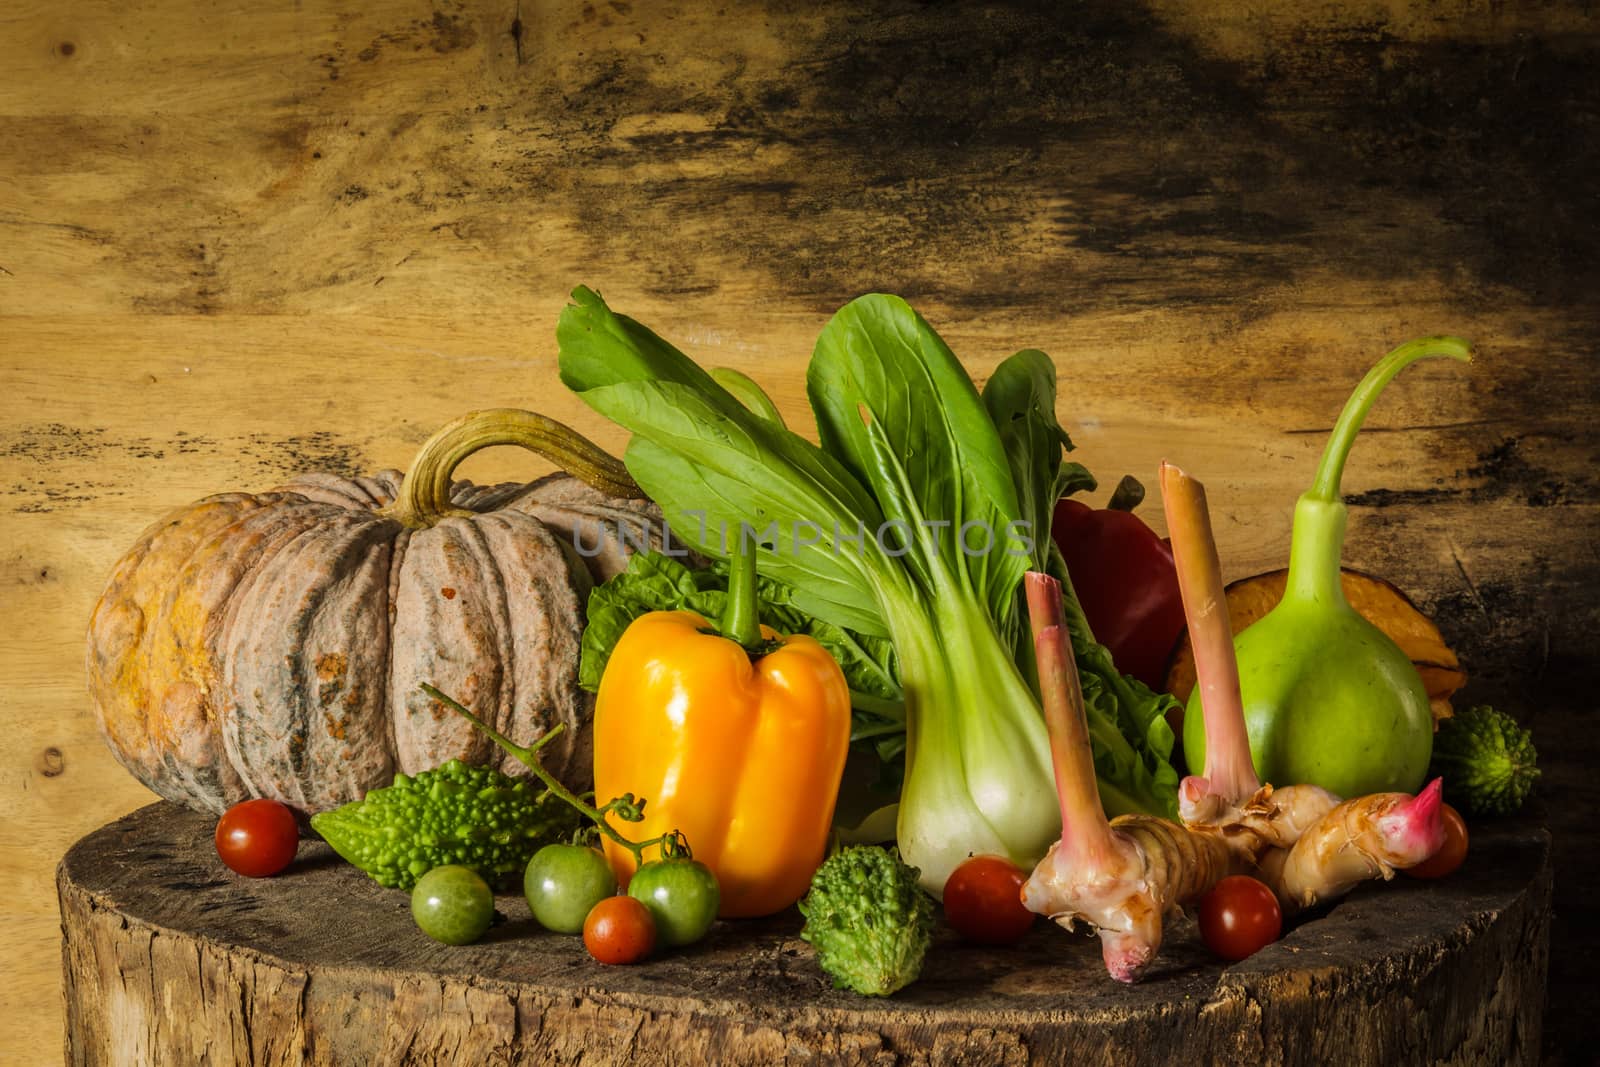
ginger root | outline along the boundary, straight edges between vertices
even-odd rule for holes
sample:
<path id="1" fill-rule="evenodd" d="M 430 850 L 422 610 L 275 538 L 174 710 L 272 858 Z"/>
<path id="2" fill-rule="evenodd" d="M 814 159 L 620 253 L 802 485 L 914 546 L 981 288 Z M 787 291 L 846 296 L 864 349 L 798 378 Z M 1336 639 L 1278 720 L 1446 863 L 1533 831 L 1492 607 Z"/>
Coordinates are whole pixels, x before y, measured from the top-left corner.
<path id="1" fill-rule="evenodd" d="M 1431 857 L 1443 845 L 1441 779 L 1436 779 L 1414 797 L 1401 792 L 1372 794 L 1340 803 L 1298 837 L 1291 848 L 1268 850 L 1259 864 L 1265 881 L 1274 891 L 1287 914 L 1342 896 L 1362 881 L 1392 878 L 1395 870 L 1414 866 Z"/>
<path id="2" fill-rule="evenodd" d="M 1180 586 L 1204 699 L 1207 758 L 1203 774 L 1184 779 L 1178 792 L 1182 824 L 1142 814 L 1107 820 L 1098 796 L 1082 692 L 1063 620 L 1060 583 L 1044 574 L 1028 573 L 1026 588 L 1063 827 L 1062 836 L 1028 878 L 1021 893 L 1024 906 L 1070 929 L 1080 920 L 1096 927 L 1108 973 L 1119 982 L 1135 982 L 1160 951 L 1166 918 L 1196 903 L 1225 876 L 1243 872 L 1263 878 L 1289 913 L 1338 897 L 1360 882 L 1424 861 L 1440 847 L 1443 837 L 1438 780 L 1415 798 L 1395 792 L 1344 800 L 1313 784 L 1277 788 L 1260 782 L 1251 759 L 1218 559 L 1201 484 L 1174 466 L 1162 464 L 1161 483 Z"/>
<path id="3" fill-rule="evenodd" d="M 1099 935 L 1108 972 L 1118 981 L 1135 982 L 1160 949 L 1165 918 L 1196 901 L 1238 865 L 1238 853 L 1213 829 L 1193 829 L 1153 816 L 1129 815 L 1108 822 L 1098 796 L 1085 711 L 1070 645 L 1062 619 L 1060 583 L 1045 575 L 1030 572 L 1026 581 L 1046 721 L 1049 731 L 1063 826 L 1062 837 L 1036 867 L 1021 892 L 1024 906 L 1071 929 L 1078 920 L 1092 924 Z"/>

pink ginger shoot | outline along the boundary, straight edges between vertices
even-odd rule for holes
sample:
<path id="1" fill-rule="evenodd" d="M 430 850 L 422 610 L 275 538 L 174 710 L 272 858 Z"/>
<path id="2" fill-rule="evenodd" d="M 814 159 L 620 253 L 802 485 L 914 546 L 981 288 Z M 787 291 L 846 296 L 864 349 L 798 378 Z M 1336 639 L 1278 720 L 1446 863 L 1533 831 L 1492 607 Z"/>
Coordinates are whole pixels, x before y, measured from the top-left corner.
<path id="1" fill-rule="evenodd" d="M 1262 785 L 1253 767 L 1221 567 L 1203 484 L 1173 464 L 1163 462 L 1160 469 L 1160 485 L 1201 693 L 1206 741 L 1206 762 L 1203 775 L 1186 777 L 1179 786 L 1179 814 L 1190 826 L 1216 826 L 1254 863 L 1267 848 L 1291 846 L 1303 831 L 1334 808 L 1339 798 L 1315 785 L 1297 785 L 1275 790 Z"/>
<path id="2" fill-rule="evenodd" d="M 1443 845 L 1442 779 L 1436 779 L 1414 797 L 1403 793 L 1377 793 L 1342 802 L 1303 833 L 1290 849 L 1276 849 L 1266 854 L 1261 869 L 1288 913 L 1340 897 L 1362 881 L 1392 878 L 1394 871 L 1414 866 L 1431 857 Z"/>
<path id="3" fill-rule="evenodd" d="M 1177 824 L 1150 816 L 1128 815 L 1108 822 L 1098 795 L 1085 710 L 1070 640 L 1062 618 L 1060 584 L 1046 575 L 1029 573 L 1026 586 L 1037 656 L 1043 710 L 1049 734 L 1063 826 L 1062 837 L 1036 867 L 1023 889 L 1023 905 L 1070 929 L 1080 919 L 1094 926 L 1101 939 L 1103 959 L 1111 976 L 1122 983 L 1136 981 L 1159 952 L 1165 916 L 1198 898 L 1230 870 L 1231 854 L 1219 835 L 1192 832 Z"/>
<path id="4" fill-rule="evenodd" d="M 1241 806 L 1262 787 L 1252 763 L 1241 695 L 1238 670 L 1219 556 L 1212 528 L 1203 484 L 1173 464 L 1162 462 L 1158 475 L 1184 612 L 1193 650 L 1204 719 L 1206 753 L 1203 777 L 1189 776 L 1180 785 L 1180 813 L 1186 822 L 1215 822 Z"/>

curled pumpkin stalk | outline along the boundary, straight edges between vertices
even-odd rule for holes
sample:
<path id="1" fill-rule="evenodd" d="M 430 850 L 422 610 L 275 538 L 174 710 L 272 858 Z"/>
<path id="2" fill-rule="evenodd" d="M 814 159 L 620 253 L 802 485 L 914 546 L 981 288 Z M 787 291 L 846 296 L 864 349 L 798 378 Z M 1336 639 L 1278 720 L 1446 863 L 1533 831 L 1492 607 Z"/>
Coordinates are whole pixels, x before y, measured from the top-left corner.
<path id="1" fill-rule="evenodd" d="M 443 426 L 424 443 L 404 478 L 397 499 L 384 511 L 409 529 L 428 528 L 444 517 L 474 514 L 451 504 L 453 472 L 466 458 L 480 450 L 497 445 L 515 445 L 544 456 L 580 480 L 611 497 L 640 498 L 644 496 L 622 462 L 564 424 L 537 413 L 511 408 L 499 408 L 468 413 Z"/>
<path id="2" fill-rule="evenodd" d="M 1202 484 L 1176 467 L 1162 463 L 1161 486 L 1185 612 L 1194 647 L 1198 682 L 1203 695 L 1206 762 L 1202 775 L 1186 778 L 1179 787 L 1180 815 L 1192 829 L 1218 832 L 1238 857 L 1272 888 L 1287 913 L 1338 897 L 1366 879 L 1392 877 L 1393 871 L 1425 861 L 1443 842 L 1439 780 L 1414 797 L 1404 793 L 1377 793 L 1345 801 L 1317 785 L 1301 784 L 1278 789 L 1260 782 L 1252 763 L 1219 562 Z"/>
<path id="3" fill-rule="evenodd" d="M 1048 576 L 1030 572 L 1026 579 L 1030 618 L 1033 626 L 1042 699 L 1049 735 L 1063 825 L 1062 835 L 1032 872 L 1021 893 L 1024 906 L 1070 929 L 1080 920 L 1093 925 L 1100 938 L 1107 971 L 1118 981 L 1135 982 L 1154 959 L 1161 945 L 1165 918 L 1195 902 L 1238 865 L 1236 854 L 1220 833 L 1208 828 L 1191 828 L 1152 816 L 1128 814 L 1108 822 L 1098 795 L 1082 693 L 1062 614 L 1060 584 Z"/>

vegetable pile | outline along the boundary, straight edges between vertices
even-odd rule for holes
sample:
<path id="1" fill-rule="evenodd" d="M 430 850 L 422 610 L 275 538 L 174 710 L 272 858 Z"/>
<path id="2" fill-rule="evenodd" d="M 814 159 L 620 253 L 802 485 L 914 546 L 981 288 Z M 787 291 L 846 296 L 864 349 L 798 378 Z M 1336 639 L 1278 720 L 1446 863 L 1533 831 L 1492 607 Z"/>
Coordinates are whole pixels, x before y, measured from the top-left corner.
<path id="1" fill-rule="evenodd" d="M 1178 912 L 1197 913 L 1201 938 L 1221 960 L 1245 959 L 1364 881 L 1447 877 L 1468 859 L 1467 813 L 1504 814 L 1520 808 L 1538 775 L 1531 737 L 1509 716 L 1484 706 L 1449 714 L 1466 675 L 1435 625 L 1393 585 L 1339 567 L 1346 521 L 1339 480 L 1362 421 L 1383 387 L 1416 359 L 1468 356 L 1457 338 L 1424 338 L 1391 351 L 1357 387 L 1333 430 L 1313 485 L 1297 502 L 1288 568 L 1225 586 L 1203 485 L 1171 463 L 1158 470 L 1168 540 L 1133 514 L 1144 487 L 1126 476 L 1105 509 L 1070 498 L 1097 487 L 1057 417 L 1057 368 L 1042 351 L 1022 350 L 999 364 L 980 390 L 933 328 L 900 298 L 875 293 L 845 305 L 819 335 L 805 378 L 817 444 L 789 427 L 757 383 L 733 370 L 705 368 L 583 287 L 557 327 L 562 382 L 632 436 L 621 462 L 542 416 L 506 409 L 471 414 L 434 435 L 405 479 L 302 478 L 286 493 L 205 501 L 151 532 L 123 564 L 96 616 L 90 659 L 113 747 L 154 786 L 183 801 L 225 811 L 215 830 L 219 859 L 244 877 L 292 872 L 301 820 L 379 885 L 407 891 L 418 931 L 446 946 L 476 943 L 497 920 L 495 893 L 521 889 L 535 924 L 582 941 L 595 962 L 625 966 L 698 945 L 719 923 L 798 910 L 820 976 L 857 995 L 887 997 L 915 982 L 943 939 L 1001 948 L 1038 937 L 1036 917 L 1093 927 L 1110 977 L 1132 983 L 1149 971 Z M 309 542 L 352 554 L 349 565 L 310 574 L 307 598 L 350 596 L 350 616 L 377 620 L 336 634 L 303 618 L 237 635 L 166 596 L 168 573 L 202 541 L 256 538 L 276 508 L 292 514 Z M 462 457 L 495 442 L 551 454 L 581 477 L 482 488 L 450 479 Z M 850 762 L 898 803 L 843 816 Z M 338 687 L 379 663 L 403 664 L 361 709 Z M 293 678 L 240 697 L 236 682 L 287 656 Z M 188 655 L 226 684 L 204 693 L 174 686 Z M 335 580 L 387 563 L 391 543 L 408 547 L 395 582 Z M 184 738 L 146 716 L 158 691 L 163 712 L 201 723 Z M 237 568 L 217 577 L 216 603 L 252 590 Z M 1182 726 L 1188 776 L 1180 778 L 1169 720 Z M 140 597 L 161 603 L 145 631 Z M 322 714 L 337 696 L 350 717 Z"/>
<path id="2" fill-rule="evenodd" d="M 821 447 L 788 430 L 746 385 L 738 395 L 640 323 L 613 313 L 596 293 L 580 287 L 558 325 L 561 378 L 592 407 L 634 433 L 624 457 L 630 475 L 661 507 L 675 535 L 712 559 L 728 557 L 727 533 L 752 525 L 770 546 L 757 556 L 760 574 L 783 588 L 791 606 L 853 632 L 891 642 L 904 711 L 905 771 L 896 835 L 901 853 L 935 894 L 962 859 L 975 852 L 1001 854 L 1022 865 L 1037 861 L 1058 831 L 1045 729 L 1031 681 L 1032 656 L 1020 612 L 1022 575 L 1030 568 L 1064 570 L 1044 531 L 1064 485 L 1082 484 L 1086 473 L 1061 461 L 1068 441 L 1055 416 L 1056 374 L 1046 355 L 1025 349 L 997 367 L 981 395 L 946 344 L 904 301 L 882 294 L 858 298 L 835 315 L 817 342 L 806 380 Z M 1071 600 L 1073 650 L 1082 666 L 1099 789 L 1108 810 L 1173 815 L 1178 777 L 1168 760 L 1174 739 L 1164 717 L 1169 699 L 1120 674 Z"/>
<path id="3" fill-rule="evenodd" d="M 1048 576 L 1030 573 L 1028 593 L 1065 831 L 1024 887 L 1023 904 L 1071 928 L 1076 921 L 1089 922 L 1100 936 L 1107 971 L 1118 981 L 1136 982 L 1153 962 L 1163 942 L 1165 918 L 1178 911 L 1201 904 L 1232 875 L 1255 875 L 1288 914 L 1339 897 L 1362 881 L 1427 862 L 1444 842 L 1439 780 L 1414 797 L 1400 792 L 1373 793 L 1346 801 L 1311 783 L 1277 790 L 1260 782 L 1253 767 L 1231 631 L 1226 620 L 1221 574 L 1202 485 L 1178 469 L 1164 463 L 1160 477 L 1182 598 L 1194 647 L 1207 755 L 1202 774 L 1186 778 L 1181 786 L 1182 824 L 1137 814 L 1108 821 L 1093 792 L 1082 699 L 1062 620 L 1059 583 Z"/>

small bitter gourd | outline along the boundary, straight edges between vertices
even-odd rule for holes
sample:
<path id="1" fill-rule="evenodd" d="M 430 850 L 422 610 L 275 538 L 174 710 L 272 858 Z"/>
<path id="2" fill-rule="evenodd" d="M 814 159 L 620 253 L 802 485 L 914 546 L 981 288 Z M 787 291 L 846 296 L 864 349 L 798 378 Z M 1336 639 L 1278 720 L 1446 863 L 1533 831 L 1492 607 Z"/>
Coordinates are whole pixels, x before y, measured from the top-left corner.
<path id="1" fill-rule="evenodd" d="M 508 889 L 518 885 L 529 859 L 542 846 L 570 837 L 584 819 L 575 809 L 535 780 L 510 777 L 496 770 L 451 760 L 432 770 L 411 775 L 397 774 L 392 785 L 369 791 L 363 799 L 311 817 L 311 826 L 344 858 L 384 886 L 409 890 L 425 872 L 450 863 L 475 869 L 492 887 Z"/>
<path id="2" fill-rule="evenodd" d="M 1540 773 L 1530 733 L 1507 714 L 1488 706 L 1476 706 L 1442 721 L 1434 742 L 1431 773 L 1443 777 L 1445 799 L 1470 813 L 1482 815 L 1508 814 L 1520 808 Z"/>
<path id="3" fill-rule="evenodd" d="M 851 846 L 828 858 L 815 873 L 808 893 L 798 907 L 807 920 L 800 937 L 814 946 L 821 969 L 833 979 L 834 986 L 873 996 L 887 996 L 915 980 L 920 973 L 935 922 L 933 900 L 919 887 L 919 870 L 903 863 L 895 852 L 876 846 Z"/>

